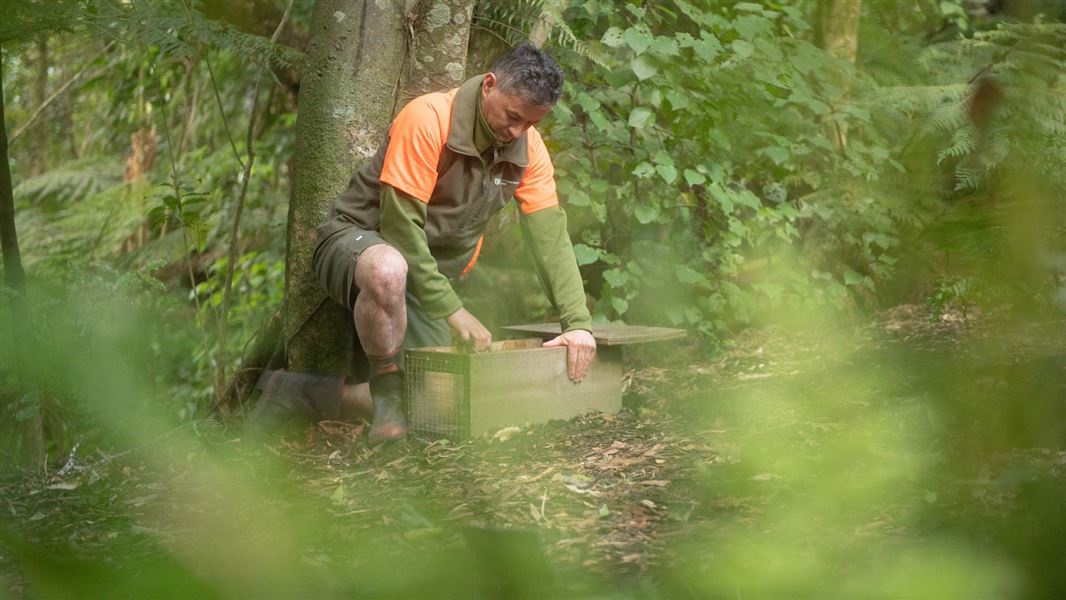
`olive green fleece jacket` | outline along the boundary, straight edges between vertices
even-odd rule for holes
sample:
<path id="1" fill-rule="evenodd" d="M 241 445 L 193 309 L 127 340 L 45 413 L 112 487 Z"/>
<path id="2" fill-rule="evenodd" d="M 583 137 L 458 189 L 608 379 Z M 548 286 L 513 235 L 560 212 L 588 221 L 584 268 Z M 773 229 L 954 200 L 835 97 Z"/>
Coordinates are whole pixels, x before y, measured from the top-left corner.
<path id="1" fill-rule="evenodd" d="M 438 271 L 436 259 L 430 253 L 425 228 L 428 205 L 390 186 L 382 184 L 380 195 L 381 220 L 379 229 L 383 238 L 399 250 L 408 263 L 408 285 L 430 318 L 446 318 L 462 308 L 462 303 L 446 277 Z M 565 212 L 557 205 L 522 216 L 523 233 L 539 277 L 551 301 L 558 311 L 563 332 L 579 329 L 591 330 L 591 317 L 586 306 L 583 285 L 568 232 Z M 496 150 L 499 144 L 484 118 L 478 95 L 478 118 L 474 133 L 475 146 L 483 157 Z"/>

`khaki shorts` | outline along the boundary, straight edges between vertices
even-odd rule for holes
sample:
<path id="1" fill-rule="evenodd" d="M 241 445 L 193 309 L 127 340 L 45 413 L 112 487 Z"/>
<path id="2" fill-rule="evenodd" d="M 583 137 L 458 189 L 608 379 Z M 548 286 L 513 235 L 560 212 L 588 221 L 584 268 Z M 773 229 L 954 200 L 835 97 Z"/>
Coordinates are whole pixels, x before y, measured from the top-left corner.
<path id="1" fill-rule="evenodd" d="M 332 299 L 352 311 L 359 291 L 355 284 L 354 277 L 359 256 L 369 247 L 379 244 L 388 244 L 377 231 L 363 230 L 353 225 L 318 240 L 314 256 L 314 268 L 321 284 Z M 404 349 L 434 346 L 452 345 L 451 329 L 444 319 L 432 319 L 428 317 L 416 298 L 408 291 L 406 295 L 407 313 L 407 328 L 403 345 Z"/>

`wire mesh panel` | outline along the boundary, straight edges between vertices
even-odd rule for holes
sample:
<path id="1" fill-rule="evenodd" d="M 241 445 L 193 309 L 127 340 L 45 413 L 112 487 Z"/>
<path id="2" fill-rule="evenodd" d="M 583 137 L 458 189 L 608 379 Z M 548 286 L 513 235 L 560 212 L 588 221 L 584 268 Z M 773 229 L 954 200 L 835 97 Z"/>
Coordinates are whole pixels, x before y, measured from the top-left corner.
<path id="1" fill-rule="evenodd" d="M 409 425 L 415 433 L 435 438 L 463 439 L 469 436 L 469 359 L 465 355 L 433 350 L 410 350 L 406 355 L 407 403 Z"/>

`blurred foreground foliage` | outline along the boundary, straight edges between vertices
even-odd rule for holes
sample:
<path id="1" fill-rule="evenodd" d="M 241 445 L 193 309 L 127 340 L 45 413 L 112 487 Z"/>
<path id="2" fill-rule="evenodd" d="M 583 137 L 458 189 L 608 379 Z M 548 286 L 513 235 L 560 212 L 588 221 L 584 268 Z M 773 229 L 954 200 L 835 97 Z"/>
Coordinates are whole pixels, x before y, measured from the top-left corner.
<path id="1" fill-rule="evenodd" d="M 34 113 L 42 61 L 47 90 L 77 79 L 12 146 L 17 225 L 32 285 L 22 301 L 5 291 L 0 313 L 0 393 L 7 424 L 43 415 L 50 475 L 6 479 L 11 495 L 0 526 L 0 585 L 41 596 L 455 595 L 794 596 L 1042 597 L 1063 589 L 1062 515 L 1066 281 L 1066 28 L 1053 1 L 1012 18 L 981 2 L 864 3 L 854 63 L 823 51 L 819 2 L 478 2 L 474 29 L 514 43 L 545 13 L 556 18 L 550 49 L 568 73 L 565 97 L 543 126 L 596 320 L 682 326 L 695 332 L 693 348 L 647 350 L 646 358 L 691 366 L 633 374 L 630 410 L 618 417 L 537 428 L 514 440 L 371 450 L 351 429 L 258 452 L 240 451 L 208 415 L 218 399 L 218 373 L 231 376 L 282 301 L 284 240 L 300 61 L 311 4 L 296 1 L 286 35 L 274 46 L 266 41 L 287 3 L 164 2 L 16 1 L 0 29 L 9 136 Z M 496 326 L 551 314 L 521 260 L 513 211 L 494 224 L 482 266 L 462 286 L 473 312 Z M 237 256 L 225 365 L 217 362 L 230 225 L 240 189 L 256 72 L 269 66 Z M 16 438 L 8 427 L 0 433 L 4 463 L 16 453 Z M 802 343 L 751 342 L 750 327 Z M 880 313 L 879 335 L 855 334 Z"/>

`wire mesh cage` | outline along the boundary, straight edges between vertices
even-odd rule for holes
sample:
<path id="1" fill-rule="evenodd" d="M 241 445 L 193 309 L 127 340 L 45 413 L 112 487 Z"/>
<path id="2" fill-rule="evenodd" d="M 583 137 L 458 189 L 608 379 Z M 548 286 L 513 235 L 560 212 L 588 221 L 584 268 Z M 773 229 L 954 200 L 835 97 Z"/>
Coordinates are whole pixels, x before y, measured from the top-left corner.
<path id="1" fill-rule="evenodd" d="M 464 439 L 470 436 L 470 386 L 469 357 L 460 353 L 429 349 L 407 351 L 406 366 L 408 423 L 415 433 L 434 438 Z"/>

